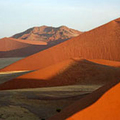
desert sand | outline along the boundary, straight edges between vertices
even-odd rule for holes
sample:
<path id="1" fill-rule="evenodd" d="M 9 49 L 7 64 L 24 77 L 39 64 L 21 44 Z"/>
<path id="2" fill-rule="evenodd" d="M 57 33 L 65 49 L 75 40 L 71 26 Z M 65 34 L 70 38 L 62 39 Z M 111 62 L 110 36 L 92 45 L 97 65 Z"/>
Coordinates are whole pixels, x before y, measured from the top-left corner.
<path id="1" fill-rule="evenodd" d="M 4 39 L 0 39 L 0 51 L 7 51 L 19 49 L 27 47 L 33 45 L 47 45 L 47 43 L 40 41 L 41 42 L 33 41 L 26 41 L 12 38 L 2 38 Z"/>
<path id="2" fill-rule="evenodd" d="M 99 27 L 89 31 L 81 34 L 78 36 L 79 30 L 74 32 L 78 32 L 76 35 L 71 34 L 72 28 L 71 30 L 63 26 L 56 28 L 49 27 L 43 26 L 41 28 L 37 27 L 29 29 L 26 31 L 15 35 L 9 38 L 0 39 L 0 51 L 1 63 L 4 65 L 0 65 L 1 68 L 0 73 L 0 119 L 11 120 L 9 119 L 28 120 L 43 120 L 47 119 L 52 120 L 111 120 L 120 120 L 119 110 L 120 102 L 119 98 L 120 86 L 120 47 L 120 18 Z M 75 37 L 70 39 L 70 34 L 74 36 Z M 68 31 L 68 33 L 64 34 L 63 31 Z M 60 37 L 62 41 L 62 44 L 59 41 Z M 53 42 L 58 41 L 54 44 L 48 42 Z M 55 36 L 50 34 L 53 34 L 55 32 Z M 19 60 L 22 56 L 23 59 Z M 43 34 L 47 32 L 47 35 Z M 67 36 L 69 36 L 69 40 L 68 40 Z M 8 60 L 5 58 L 9 58 Z"/>
<path id="3" fill-rule="evenodd" d="M 9 66 L 4 69 L 3 70 L 3 71 L 10 70 L 27 70 L 25 69 L 32 70 L 44 68 L 51 65 L 62 61 L 65 60 L 76 57 L 81 57 L 87 59 L 103 59 L 107 60 L 120 61 L 120 49 L 119 45 L 120 43 L 119 39 L 120 33 L 120 19 L 116 19 L 106 24 L 92 30 L 84 33 L 78 36 L 64 42 L 60 44 L 48 49 L 33 55 L 21 60 L 18 62 L 14 63 L 14 64 Z"/>
<path id="4" fill-rule="evenodd" d="M 25 57 L 31 55 L 47 48 L 48 48 L 47 44 L 46 42 L 38 41 L 40 42 L 36 41 L 28 41 L 22 40 L 11 38 L 2 38 L 4 39 L 0 39 L 0 58 L 4 58 L 17 57 Z"/>
<path id="5" fill-rule="evenodd" d="M 115 79 L 119 79 L 120 75 L 120 68 L 116 67 L 109 66 L 105 65 L 98 64 L 87 60 L 78 58 L 73 58 L 75 59 L 70 59 L 66 61 L 53 65 L 43 69 L 37 70 L 33 72 L 26 74 L 16 78 L 5 83 L 0 85 L 0 89 L 3 90 L 12 89 L 31 88 L 46 87 L 51 86 L 76 85 L 74 84 L 85 85 L 101 85 L 101 86 Z"/>

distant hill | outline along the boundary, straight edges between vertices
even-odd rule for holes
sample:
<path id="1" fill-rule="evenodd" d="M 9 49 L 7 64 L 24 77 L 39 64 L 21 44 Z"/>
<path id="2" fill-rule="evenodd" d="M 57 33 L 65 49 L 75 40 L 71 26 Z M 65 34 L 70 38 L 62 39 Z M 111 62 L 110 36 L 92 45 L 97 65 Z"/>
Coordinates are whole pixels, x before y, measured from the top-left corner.
<path id="1" fill-rule="evenodd" d="M 81 32 L 77 30 L 72 29 L 65 26 L 56 27 L 42 26 L 40 27 L 34 27 L 27 30 L 23 32 L 16 34 L 12 36 L 13 38 L 26 40 L 37 41 L 43 41 L 48 43 L 49 42 L 57 41 L 61 42 L 59 41 L 64 41 L 73 37 L 77 36 L 82 33 L 83 32 Z"/>

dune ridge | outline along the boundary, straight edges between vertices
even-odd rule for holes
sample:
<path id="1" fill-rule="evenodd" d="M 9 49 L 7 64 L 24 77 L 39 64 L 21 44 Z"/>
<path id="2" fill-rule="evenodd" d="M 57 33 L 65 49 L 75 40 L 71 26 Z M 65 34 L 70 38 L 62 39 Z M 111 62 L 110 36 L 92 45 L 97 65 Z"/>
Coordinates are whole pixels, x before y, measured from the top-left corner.
<path id="1" fill-rule="evenodd" d="M 120 74 L 120 68 L 118 68 L 110 66 L 98 64 L 84 59 L 78 58 L 74 58 L 72 59 L 66 60 L 66 61 L 55 64 L 50 66 L 43 69 L 37 70 L 33 72 L 26 74 L 16 78 L 5 83 L 0 85 L 0 90 L 11 89 L 31 88 L 48 87 L 58 86 L 73 85 L 77 84 L 82 85 L 101 85 L 101 86 L 115 79 L 116 79 L 120 78 L 119 72 Z"/>
<path id="2" fill-rule="evenodd" d="M 2 38 L 4 39 L 0 39 L 0 51 L 8 51 L 22 48 L 29 46 L 30 45 L 23 42 L 19 42 L 19 40 L 16 41 L 15 39 L 7 38 Z"/>

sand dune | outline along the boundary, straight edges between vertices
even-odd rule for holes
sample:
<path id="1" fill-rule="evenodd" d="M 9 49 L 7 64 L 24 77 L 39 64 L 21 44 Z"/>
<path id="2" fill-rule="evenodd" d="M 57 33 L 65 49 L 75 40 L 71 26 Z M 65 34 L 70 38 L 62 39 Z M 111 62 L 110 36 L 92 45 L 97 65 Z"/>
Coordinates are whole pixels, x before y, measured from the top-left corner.
<path id="1" fill-rule="evenodd" d="M 47 45 L 47 43 L 46 42 L 38 41 L 40 42 L 36 41 L 28 41 L 16 39 L 10 38 L 2 38 L 4 39 L 0 39 L 0 58 L 13 57 L 25 57 L 31 55 L 47 48 L 48 48 Z"/>
<path id="2" fill-rule="evenodd" d="M 120 102 L 119 98 L 120 86 L 119 80 L 120 78 L 120 53 L 120 18 L 90 31 L 84 33 L 77 37 L 71 39 L 53 47 L 46 50 L 46 43 L 43 42 L 38 45 L 38 42 L 33 42 L 18 40 L 11 38 L 5 38 L 0 40 L 0 50 L 1 48 L 0 56 L 8 57 L 12 56 L 16 57 L 20 56 L 24 56 L 24 57 L 39 51 L 44 49 L 44 51 L 34 54 L 8 66 L 1 70 L 0 77 L 0 90 L 8 90 L 2 93 L 2 91 L 0 92 L 0 96 L 2 97 L 0 104 L 4 105 L 0 109 L 7 119 L 9 115 L 7 110 L 11 107 L 12 113 L 10 116 L 16 115 L 17 118 L 19 118 L 19 110 L 23 116 L 31 116 L 36 119 L 43 119 L 51 116 L 56 113 L 56 109 L 62 105 L 62 111 L 49 119 L 50 120 L 103 120 L 107 119 L 112 120 L 119 120 L 120 118 L 119 112 Z M 67 85 L 73 85 L 74 87 L 79 86 L 80 89 L 77 91 L 73 91 L 73 93 L 69 93 L 64 90 L 58 94 L 58 91 L 53 91 L 58 87 L 50 89 L 53 92 L 52 94 L 48 94 L 49 91 L 45 92 L 50 88 L 46 88 L 42 91 L 39 89 L 31 90 L 21 90 L 9 91 L 10 89 L 33 88 L 45 87 L 60 86 L 68 90 Z M 83 86 L 88 89 L 92 87 L 92 90 L 87 91 L 80 91 Z M 26 35 L 21 36 L 17 34 L 18 37 L 25 39 Z M 29 37 L 33 40 L 35 36 L 33 34 Z M 34 28 L 34 32 L 38 31 L 38 28 Z M 96 86 L 103 86 L 96 90 Z M 75 99 L 79 100 L 72 104 Z M 47 107 L 44 106 L 47 102 Z M 85 94 L 83 98 L 80 97 Z M 52 102 L 47 100 L 54 100 Z M 27 114 L 24 112 L 27 111 Z M 2 111 L 6 111 L 5 113 Z M 46 113 L 44 116 L 44 112 Z M 37 105 L 40 104 L 40 106 Z"/>
<path id="3" fill-rule="evenodd" d="M 89 95 L 85 97 L 84 98 L 79 100 L 71 105 L 64 109 L 63 109 L 61 113 L 57 114 L 49 119 L 50 120 L 115 120 L 113 119 L 118 120 L 120 119 L 120 113 L 119 115 L 120 110 L 119 105 L 120 107 L 120 99 L 119 101 L 120 95 L 120 85 L 119 81 L 114 80 L 114 81 L 95 91 Z"/>
<path id="4" fill-rule="evenodd" d="M 42 41 L 36 41 L 24 40 L 18 39 L 10 38 L 8 38 L 22 43 L 26 43 L 32 45 L 47 45 L 47 43 Z"/>
<path id="5" fill-rule="evenodd" d="M 51 86 L 55 86 L 72 85 L 76 84 L 85 85 L 101 85 L 101 86 L 115 79 L 118 79 L 120 76 L 120 68 L 98 64 L 93 62 L 78 58 L 73 58 L 75 59 L 70 59 L 66 61 L 50 66 L 46 68 L 35 71 L 21 76 L 17 78 L 0 85 L 0 89 L 2 90 L 7 89 L 12 89 L 29 88 L 46 87 Z"/>
<path id="6" fill-rule="evenodd" d="M 12 50 L 10 51 L 0 52 L 0 57 L 3 58 L 9 58 L 18 57 L 16 58 L 21 57 L 26 57 L 36 53 L 43 50 L 48 48 L 48 46 L 46 45 L 32 45 L 24 48 Z"/>
<path id="7" fill-rule="evenodd" d="M 48 44 L 44 42 L 30 41 L 26 41 L 12 38 L 2 38 L 4 39 L 0 39 L 0 51 L 7 51 L 19 49 L 27 47 L 33 45 L 46 45 Z"/>
<path id="8" fill-rule="evenodd" d="M 0 51 L 8 51 L 22 48 L 29 46 L 29 44 L 24 43 L 15 41 L 14 39 L 6 38 L 2 38 L 4 39 L 0 39 Z"/>
<path id="9" fill-rule="evenodd" d="M 22 70 L 26 69 L 30 70 L 44 68 L 51 65 L 62 61 L 70 58 L 77 57 L 81 57 L 89 59 L 105 59 L 109 60 L 120 61 L 120 48 L 119 46 L 120 42 L 119 37 L 120 39 L 120 19 L 116 19 L 116 20 L 110 22 L 104 25 L 90 31 L 84 33 L 79 36 L 64 42 L 65 43 L 62 43 L 53 47 L 38 53 L 24 59 L 4 69 L 4 71 L 9 70 Z"/>

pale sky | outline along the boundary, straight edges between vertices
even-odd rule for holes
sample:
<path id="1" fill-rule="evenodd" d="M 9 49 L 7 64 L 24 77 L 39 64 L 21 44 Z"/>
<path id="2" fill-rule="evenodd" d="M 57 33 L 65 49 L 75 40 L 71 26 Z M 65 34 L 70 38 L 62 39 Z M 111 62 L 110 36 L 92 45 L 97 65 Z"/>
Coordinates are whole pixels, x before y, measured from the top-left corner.
<path id="1" fill-rule="evenodd" d="M 29 28 L 36 26 L 40 26 L 45 25 L 56 27 L 63 25 L 82 31 L 87 31 L 99 26 L 112 20 L 120 17 L 120 0 L 0 0 L 0 38 L 12 36 L 14 34 L 24 31 Z"/>

